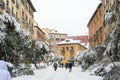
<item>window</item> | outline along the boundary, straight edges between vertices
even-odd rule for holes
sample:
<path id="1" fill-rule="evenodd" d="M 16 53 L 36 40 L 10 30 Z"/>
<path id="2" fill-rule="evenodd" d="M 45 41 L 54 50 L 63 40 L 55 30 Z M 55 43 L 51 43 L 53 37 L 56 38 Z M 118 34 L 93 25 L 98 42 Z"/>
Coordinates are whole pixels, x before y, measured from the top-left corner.
<path id="1" fill-rule="evenodd" d="M 70 47 L 70 53 L 72 56 L 74 52 L 74 48 L 72 47 Z"/>
<path id="2" fill-rule="evenodd" d="M 16 5 L 16 6 L 19 10 L 19 5 L 17 0 Z"/>
<path id="3" fill-rule="evenodd" d="M 24 12 L 22 10 L 22 17 L 24 20 Z"/>
<path id="4" fill-rule="evenodd" d="M 16 16 L 14 14 L 14 8 L 12 6 L 12 16 Z"/>
<path id="5" fill-rule="evenodd" d="M 7 6 L 9 6 L 9 0 L 7 0 Z"/>
<path id="6" fill-rule="evenodd" d="M 26 15 L 26 21 L 28 21 L 28 17 Z"/>
<path id="7" fill-rule="evenodd" d="M 18 12 L 16 12 L 16 17 L 18 20 Z"/>
<path id="8" fill-rule="evenodd" d="M 70 50 L 69 49 L 69 47 L 66 47 L 66 51 Z"/>
<path id="9" fill-rule="evenodd" d="M 62 55 L 66 54 L 65 53 L 65 48 L 63 46 L 61 50 Z"/>
<path id="10" fill-rule="evenodd" d="M 66 42 L 70 42 L 70 40 L 66 40 Z"/>

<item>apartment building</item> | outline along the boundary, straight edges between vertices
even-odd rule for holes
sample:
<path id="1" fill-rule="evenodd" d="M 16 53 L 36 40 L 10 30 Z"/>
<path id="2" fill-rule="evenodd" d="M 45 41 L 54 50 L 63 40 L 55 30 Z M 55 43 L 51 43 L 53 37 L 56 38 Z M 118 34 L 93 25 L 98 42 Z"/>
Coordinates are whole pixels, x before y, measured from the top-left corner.
<path id="1" fill-rule="evenodd" d="M 108 41 L 109 43 L 110 37 L 109 38 L 110 34 L 115 26 L 116 24 L 117 19 L 118 21 L 119 16 L 120 12 L 119 14 L 120 8 L 119 3 L 120 1 L 118 0 L 102 0 L 103 8 L 104 21 L 105 31 L 105 40 L 107 45 Z"/>
<path id="2" fill-rule="evenodd" d="M 34 13 L 36 11 L 31 1 L 32 0 L 0 0 L 0 13 L 5 13 L 6 12 L 16 18 L 19 23 L 21 24 L 22 28 L 23 28 L 29 33 L 32 38 L 33 38 L 34 34 L 33 28 L 34 26 L 34 21 L 35 23 L 34 18 L 33 12 Z"/>
<path id="3" fill-rule="evenodd" d="M 44 42 L 45 40 L 45 33 L 42 31 L 43 30 L 38 27 L 40 26 L 34 26 L 34 38 L 37 42 L 38 41 Z"/>
<path id="4" fill-rule="evenodd" d="M 45 34 L 45 43 L 47 47 L 49 47 L 50 50 L 50 29 L 48 28 L 41 28 Z"/>
<path id="5" fill-rule="evenodd" d="M 100 3 L 96 9 L 89 22 L 88 23 L 87 28 L 88 26 L 89 32 L 89 46 L 91 47 L 99 45 L 103 43 L 104 43 L 104 28 L 103 21 L 104 19 L 103 14 L 102 3 Z"/>
<path id="6" fill-rule="evenodd" d="M 57 54 L 57 45 L 56 44 L 60 42 L 65 40 L 66 38 L 67 40 L 67 34 L 63 33 L 59 33 L 55 31 L 54 32 L 50 32 L 50 51 L 56 54 Z"/>
<path id="7" fill-rule="evenodd" d="M 100 3 L 96 9 L 94 13 L 89 21 L 87 26 L 89 30 L 89 46 L 91 47 L 99 45 L 103 43 L 104 43 L 104 27 L 103 23 L 104 19 L 103 12 L 102 3 Z"/>

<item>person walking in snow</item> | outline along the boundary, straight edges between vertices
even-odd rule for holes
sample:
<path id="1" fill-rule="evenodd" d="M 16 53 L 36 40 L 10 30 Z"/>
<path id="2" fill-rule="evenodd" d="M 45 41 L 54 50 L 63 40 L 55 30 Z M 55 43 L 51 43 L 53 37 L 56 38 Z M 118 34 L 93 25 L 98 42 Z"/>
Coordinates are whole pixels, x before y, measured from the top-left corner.
<path id="1" fill-rule="evenodd" d="M 72 70 L 72 64 L 73 63 L 69 62 L 68 63 L 69 72 L 73 71 Z"/>
<path id="2" fill-rule="evenodd" d="M 62 62 L 61 65 L 62 69 L 64 66 L 64 64 Z"/>
<path id="3" fill-rule="evenodd" d="M 53 67 L 54 67 L 54 71 L 58 70 L 57 69 L 57 65 L 58 66 L 57 62 L 54 62 Z"/>
<path id="4" fill-rule="evenodd" d="M 7 65 L 5 62 L 6 61 L 0 60 L 0 80 L 12 80 L 10 73 L 8 70 Z"/>
<path id="5" fill-rule="evenodd" d="M 67 70 L 68 66 L 68 63 L 65 63 L 65 67 Z"/>

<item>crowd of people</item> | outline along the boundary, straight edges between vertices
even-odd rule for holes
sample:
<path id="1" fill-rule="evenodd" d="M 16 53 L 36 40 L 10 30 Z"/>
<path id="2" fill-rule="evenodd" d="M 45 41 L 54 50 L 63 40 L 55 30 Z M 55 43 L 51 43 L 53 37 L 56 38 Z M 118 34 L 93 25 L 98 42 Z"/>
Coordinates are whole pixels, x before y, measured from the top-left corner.
<path id="1" fill-rule="evenodd" d="M 64 67 L 66 68 L 64 69 L 69 69 L 69 72 L 72 72 L 72 68 L 73 64 L 70 62 L 63 64 L 64 63 L 58 64 L 57 62 L 55 62 L 53 63 L 54 71 L 56 71 L 58 67 L 59 64 L 62 69 Z"/>

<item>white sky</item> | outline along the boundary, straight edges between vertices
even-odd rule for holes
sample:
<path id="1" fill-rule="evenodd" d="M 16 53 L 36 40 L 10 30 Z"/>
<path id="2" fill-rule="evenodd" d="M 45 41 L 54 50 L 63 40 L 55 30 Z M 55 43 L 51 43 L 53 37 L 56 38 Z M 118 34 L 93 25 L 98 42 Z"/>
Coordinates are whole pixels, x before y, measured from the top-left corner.
<path id="1" fill-rule="evenodd" d="M 69 35 L 81 35 L 88 34 L 88 30 L 87 26 L 88 22 L 92 16 L 98 5 L 101 1 L 99 0 L 31 0 L 33 4 L 37 11 L 35 14 L 35 20 L 39 25 L 40 29 L 42 27 L 47 27 L 51 29 L 55 29 L 59 31 L 57 32 L 67 33 Z"/>

